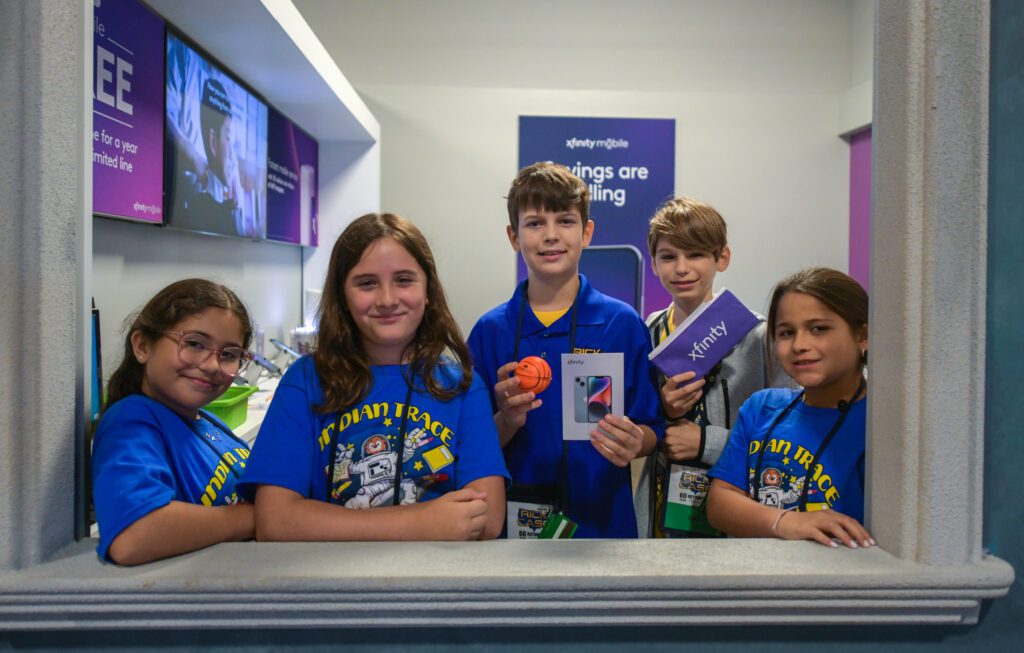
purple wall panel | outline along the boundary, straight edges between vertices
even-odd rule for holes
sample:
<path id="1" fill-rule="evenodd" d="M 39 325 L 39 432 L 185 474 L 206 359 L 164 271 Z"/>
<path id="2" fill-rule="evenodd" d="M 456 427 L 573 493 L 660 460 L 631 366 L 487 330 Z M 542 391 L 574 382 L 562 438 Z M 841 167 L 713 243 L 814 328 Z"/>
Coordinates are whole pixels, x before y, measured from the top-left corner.
<path id="1" fill-rule="evenodd" d="M 317 192 L 318 143 L 284 116 L 271 107 L 268 126 L 268 190 L 267 239 L 314 247 L 318 245 Z"/>
<path id="2" fill-rule="evenodd" d="M 162 20 L 135 0 L 107 0 L 94 3 L 93 154 L 93 213 L 160 224 L 163 219 L 163 145 L 164 123 L 163 113 L 164 27 Z"/>
<path id="3" fill-rule="evenodd" d="M 850 141 L 849 222 L 849 274 L 870 292 L 871 213 L 871 199 L 872 195 L 871 176 L 871 129 L 869 128 L 852 136 Z"/>

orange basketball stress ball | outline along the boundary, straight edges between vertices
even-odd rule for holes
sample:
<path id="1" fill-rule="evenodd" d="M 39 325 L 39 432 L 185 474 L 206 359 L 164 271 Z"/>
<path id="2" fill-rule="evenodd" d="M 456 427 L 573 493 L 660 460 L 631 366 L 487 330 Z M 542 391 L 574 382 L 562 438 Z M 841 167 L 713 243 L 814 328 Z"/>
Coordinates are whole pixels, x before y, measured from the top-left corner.
<path id="1" fill-rule="evenodd" d="M 515 373 L 520 382 L 520 386 L 524 391 L 531 392 L 538 394 L 544 391 L 550 385 L 552 376 L 551 368 L 545 360 L 537 356 L 528 356 L 521 360 L 516 368 Z"/>

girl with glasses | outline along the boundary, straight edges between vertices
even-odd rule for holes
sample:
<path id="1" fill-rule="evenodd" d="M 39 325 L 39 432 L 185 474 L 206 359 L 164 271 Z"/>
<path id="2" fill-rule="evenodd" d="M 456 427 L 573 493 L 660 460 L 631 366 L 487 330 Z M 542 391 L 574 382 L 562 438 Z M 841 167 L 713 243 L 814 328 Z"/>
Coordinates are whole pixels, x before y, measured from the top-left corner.
<path id="1" fill-rule="evenodd" d="M 251 539 L 254 534 L 253 506 L 238 501 L 234 487 L 249 455 L 249 447 L 218 419 L 200 409 L 221 395 L 252 358 L 246 349 L 252 337 L 251 321 L 243 302 L 227 287 L 201 279 L 185 279 L 165 287 L 145 305 L 128 329 L 122 362 L 108 382 L 106 407 L 94 438 L 92 456 L 93 495 L 100 532 L 99 556 L 121 564 L 133 565 L 195 550 L 220 542 Z"/>

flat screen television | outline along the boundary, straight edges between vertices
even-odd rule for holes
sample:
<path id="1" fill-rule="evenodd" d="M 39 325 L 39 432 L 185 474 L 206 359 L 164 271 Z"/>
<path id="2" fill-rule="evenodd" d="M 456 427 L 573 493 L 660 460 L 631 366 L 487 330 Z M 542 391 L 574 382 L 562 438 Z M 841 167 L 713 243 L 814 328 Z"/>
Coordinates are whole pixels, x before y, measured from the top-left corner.
<path id="1" fill-rule="evenodd" d="M 224 68 L 169 27 L 166 35 L 164 207 L 166 225 L 200 232 L 257 239 L 266 236 L 268 106 Z"/>
<path id="2" fill-rule="evenodd" d="M 318 244 L 318 142 L 272 106 L 269 110 L 268 129 L 267 191 L 267 216 L 266 239 L 282 242 L 314 247 Z"/>

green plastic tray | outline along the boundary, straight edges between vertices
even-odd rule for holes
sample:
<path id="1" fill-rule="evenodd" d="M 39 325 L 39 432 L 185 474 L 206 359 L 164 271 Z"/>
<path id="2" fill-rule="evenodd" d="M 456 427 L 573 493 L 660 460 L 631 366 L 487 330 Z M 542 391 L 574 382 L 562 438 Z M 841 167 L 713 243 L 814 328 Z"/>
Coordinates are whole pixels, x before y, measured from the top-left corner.
<path id="1" fill-rule="evenodd" d="M 235 429 L 246 421 L 248 404 L 248 397 L 259 389 L 255 386 L 244 386 L 232 385 L 225 393 L 204 407 L 208 411 L 219 418 L 231 429 Z"/>

